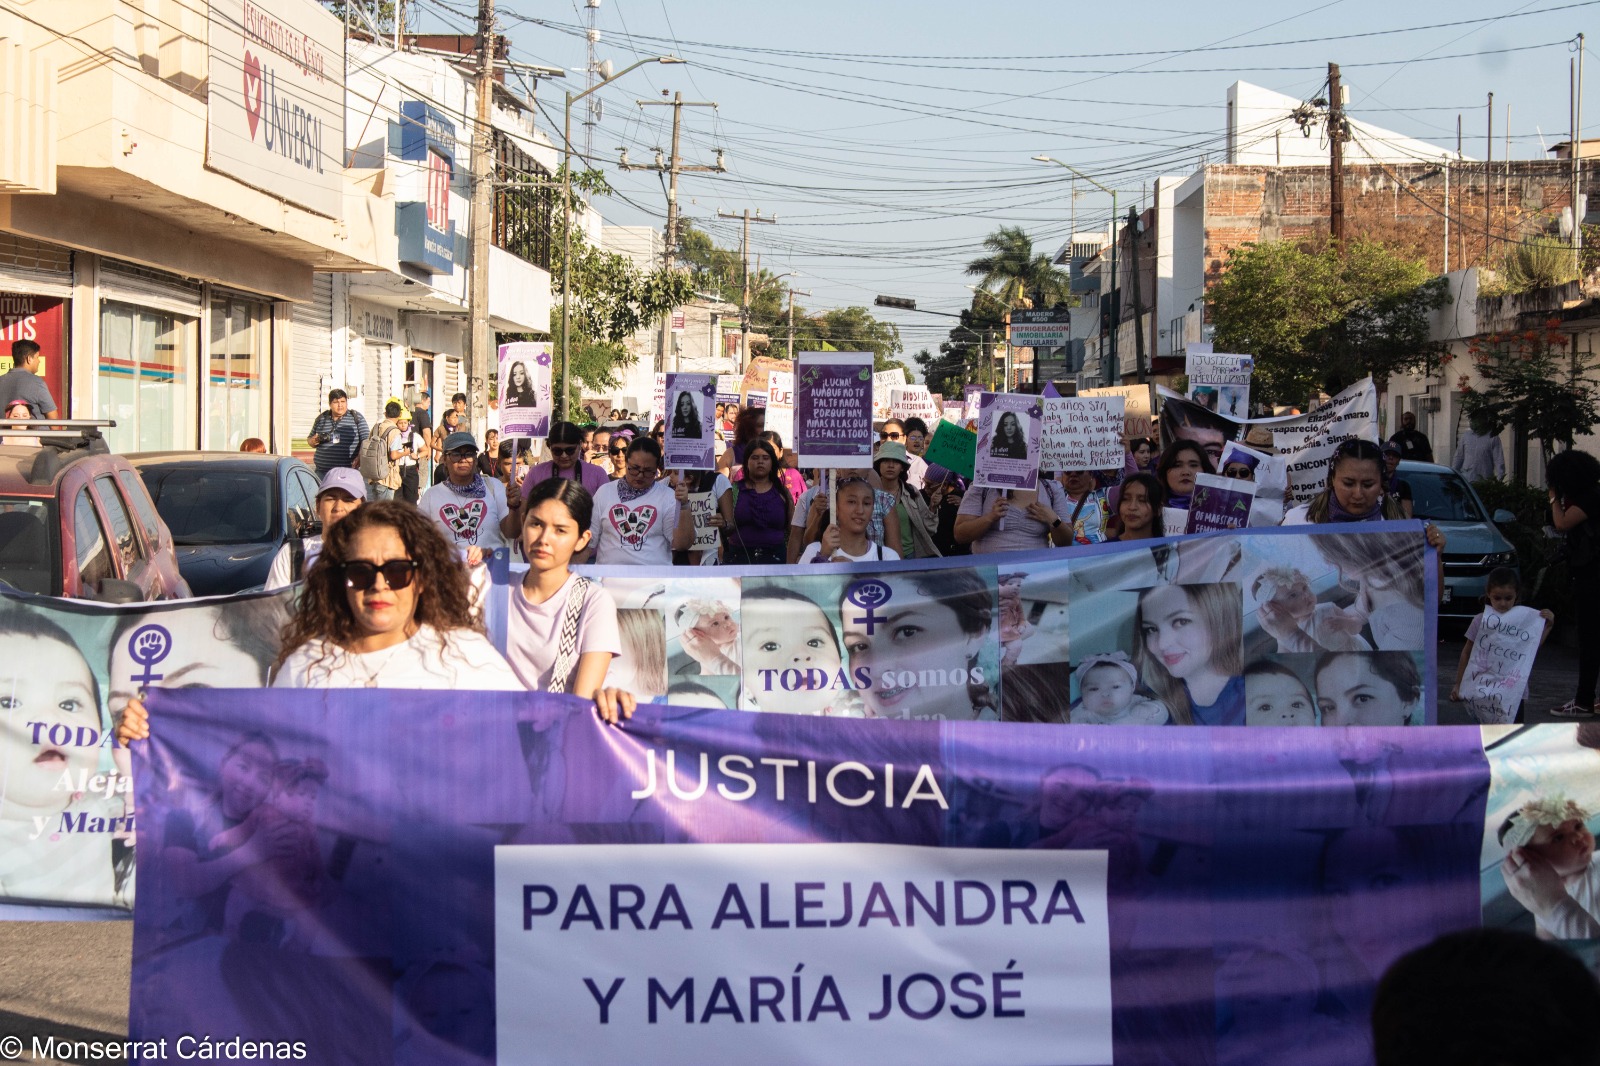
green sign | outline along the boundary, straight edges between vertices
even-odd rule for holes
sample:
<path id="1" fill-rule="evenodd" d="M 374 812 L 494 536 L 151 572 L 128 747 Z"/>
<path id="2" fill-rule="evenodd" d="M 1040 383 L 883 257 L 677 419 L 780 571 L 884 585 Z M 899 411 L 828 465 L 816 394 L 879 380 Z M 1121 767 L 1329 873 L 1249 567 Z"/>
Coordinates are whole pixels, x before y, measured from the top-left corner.
<path id="1" fill-rule="evenodd" d="M 974 431 L 940 418 L 923 457 L 929 464 L 937 464 L 968 480 L 974 477 L 975 456 L 977 435 Z"/>

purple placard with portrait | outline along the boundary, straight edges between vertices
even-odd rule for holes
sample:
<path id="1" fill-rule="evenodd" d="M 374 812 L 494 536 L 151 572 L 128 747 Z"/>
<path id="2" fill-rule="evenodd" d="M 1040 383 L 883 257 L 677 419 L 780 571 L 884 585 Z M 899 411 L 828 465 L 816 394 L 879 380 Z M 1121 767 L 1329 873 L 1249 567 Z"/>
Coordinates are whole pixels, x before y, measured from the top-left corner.
<path id="1" fill-rule="evenodd" d="M 1043 410 L 1038 397 L 1026 394 L 984 392 L 979 399 L 979 435 L 977 443 L 974 487 L 1031 490 L 1037 486 Z"/>
<path id="2" fill-rule="evenodd" d="M 871 467 L 873 443 L 873 353 L 837 353 L 800 353 L 796 366 L 794 447 L 803 466 L 863 469 Z"/>
<path id="3" fill-rule="evenodd" d="M 710 470 L 715 468 L 715 430 L 716 376 L 708 374 L 670 373 L 665 375 L 666 424 L 663 445 L 665 468 L 680 470 Z"/>
<path id="4" fill-rule="evenodd" d="M 552 346 L 550 342 L 517 342 L 499 346 L 499 360 L 498 397 L 501 435 L 505 437 L 529 437 L 542 438 L 548 435 L 553 404 L 551 386 Z"/>

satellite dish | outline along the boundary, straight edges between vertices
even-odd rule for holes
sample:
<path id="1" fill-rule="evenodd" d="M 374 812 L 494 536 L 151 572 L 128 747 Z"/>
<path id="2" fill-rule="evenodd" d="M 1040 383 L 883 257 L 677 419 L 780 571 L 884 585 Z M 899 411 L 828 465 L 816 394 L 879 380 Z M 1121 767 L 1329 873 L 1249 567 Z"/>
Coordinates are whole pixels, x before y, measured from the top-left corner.
<path id="1" fill-rule="evenodd" d="M 1562 240 L 1570 240 L 1574 231 L 1573 220 L 1573 212 L 1571 206 L 1561 208 L 1559 223 L 1559 230 Z"/>
<path id="2" fill-rule="evenodd" d="M 613 65 L 612 61 L 608 59 L 601 62 L 598 66 L 598 71 L 603 79 L 610 79 L 613 75 Z"/>

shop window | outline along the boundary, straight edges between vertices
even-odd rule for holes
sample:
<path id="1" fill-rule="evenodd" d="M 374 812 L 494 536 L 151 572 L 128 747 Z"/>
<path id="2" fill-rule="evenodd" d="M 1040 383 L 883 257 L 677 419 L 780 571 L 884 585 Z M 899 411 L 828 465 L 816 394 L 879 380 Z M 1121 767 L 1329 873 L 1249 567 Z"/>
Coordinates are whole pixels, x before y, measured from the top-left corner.
<path id="1" fill-rule="evenodd" d="M 113 450 L 120 452 L 177 449 L 194 446 L 192 377 L 197 339 L 197 320 L 123 303 L 105 300 L 102 304 L 100 350 L 98 362 L 98 417 L 118 423 L 104 433 Z"/>
<path id="2" fill-rule="evenodd" d="M 207 384 L 205 389 L 206 447 L 218 450 L 235 450 L 248 437 L 264 438 L 266 391 L 264 369 L 268 364 L 271 333 L 271 307 L 268 303 L 232 297 L 214 297 L 211 302 Z"/>

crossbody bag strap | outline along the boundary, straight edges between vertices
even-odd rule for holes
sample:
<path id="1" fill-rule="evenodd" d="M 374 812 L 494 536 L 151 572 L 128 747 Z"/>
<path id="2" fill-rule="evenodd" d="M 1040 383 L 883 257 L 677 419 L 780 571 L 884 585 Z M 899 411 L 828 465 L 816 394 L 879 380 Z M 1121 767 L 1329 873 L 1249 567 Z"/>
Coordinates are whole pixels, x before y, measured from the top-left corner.
<path id="1" fill-rule="evenodd" d="M 558 640 L 557 652 L 548 689 L 552 693 L 566 693 L 578 658 L 577 647 L 581 616 L 592 584 L 588 578 L 578 577 L 569 591 L 564 608 Z"/>

